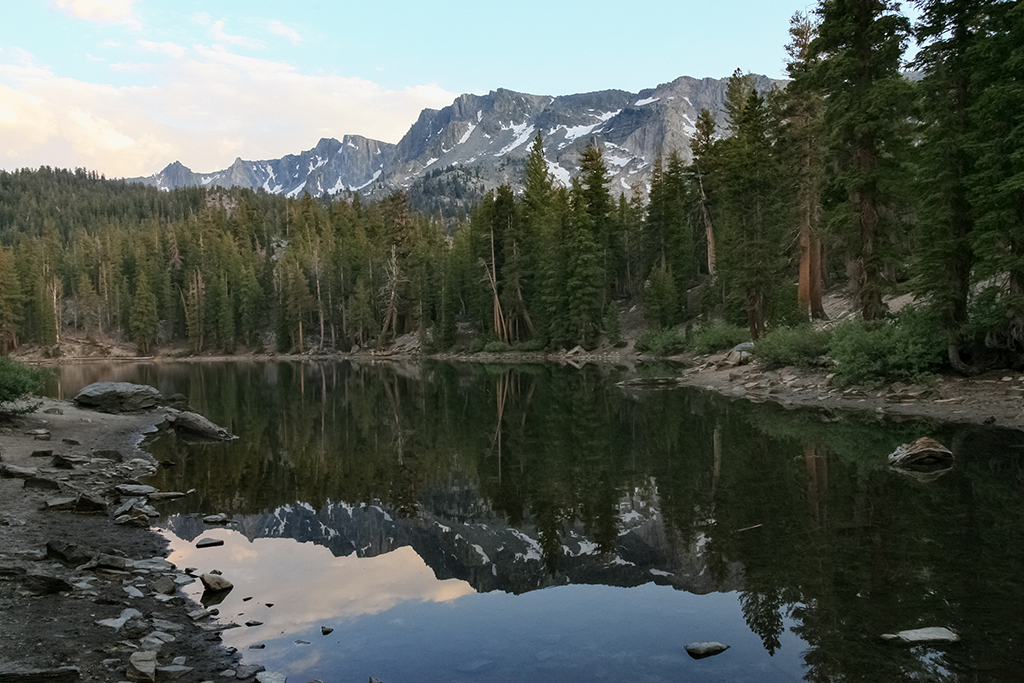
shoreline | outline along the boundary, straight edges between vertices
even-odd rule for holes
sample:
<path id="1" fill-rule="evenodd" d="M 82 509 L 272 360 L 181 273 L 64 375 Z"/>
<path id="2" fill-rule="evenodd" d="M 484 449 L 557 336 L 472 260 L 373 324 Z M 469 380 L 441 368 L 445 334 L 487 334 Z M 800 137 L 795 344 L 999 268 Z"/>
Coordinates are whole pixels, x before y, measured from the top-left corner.
<path id="1" fill-rule="evenodd" d="M 0 612 L 0 679 L 7 673 L 14 681 L 115 681 L 218 680 L 226 669 L 237 670 L 239 680 L 251 680 L 256 672 L 238 668 L 236 654 L 220 646 L 219 628 L 205 616 L 194 618 L 201 607 L 187 598 L 181 587 L 197 579 L 166 561 L 168 542 L 151 526 L 116 525 L 106 503 L 118 498 L 117 485 L 134 484 L 157 469 L 155 459 L 139 447 L 146 436 L 156 431 L 167 413 L 163 408 L 132 414 L 110 414 L 79 408 L 70 401 L 44 398 L 37 412 L 0 419 Z M 75 501 L 76 512 L 60 499 Z"/>
<path id="2" fill-rule="evenodd" d="M 51 359 L 21 358 L 22 362 L 47 366 L 103 363 L 171 363 L 347 361 L 370 363 L 419 363 L 425 361 L 506 365 L 548 363 L 581 367 L 587 364 L 622 367 L 633 376 L 626 382 L 638 387 L 646 383 L 635 376 L 639 365 L 662 363 L 679 367 L 677 375 L 646 384 L 689 386 L 717 392 L 725 396 L 759 402 L 772 401 L 785 407 L 832 411 L 873 412 L 877 414 L 925 418 L 949 422 L 999 426 L 1024 431 L 1024 372 L 993 370 L 972 378 L 939 374 L 920 386 L 894 382 L 872 387 L 857 385 L 837 387 L 826 370 L 798 367 L 766 369 L 758 361 L 736 366 L 725 365 L 727 353 L 698 356 L 691 354 L 662 357 L 634 352 L 631 345 L 626 348 L 593 352 L 577 349 L 567 352 L 532 352 L 423 354 L 403 351 L 378 353 L 373 351 L 288 354 L 283 353 L 185 356 L 119 356 Z"/>

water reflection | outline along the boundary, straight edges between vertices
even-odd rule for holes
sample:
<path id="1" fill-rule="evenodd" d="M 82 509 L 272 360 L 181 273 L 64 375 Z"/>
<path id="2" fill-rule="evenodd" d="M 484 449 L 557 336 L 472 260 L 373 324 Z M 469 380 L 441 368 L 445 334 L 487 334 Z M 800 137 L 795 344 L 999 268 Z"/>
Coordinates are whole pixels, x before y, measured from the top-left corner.
<path id="1" fill-rule="evenodd" d="M 262 544 L 279 540 L 329 577 L 380 561 L 382 577 L 413 551 L 427 569 L 396 580 L 411 582 L 409 592 L 370 586 L 391 607 L 337 624 L 343 638 L 328 653 L 317 647 L 318 604 L 276 630 L 285 632 L 264 653 L 286 670 L 314 672 L 326 682 L 386 673 L 396 680 L 452 680 L 533 679 L 526 671 L 548 680 L 552 660 L 559 678 L 590 681 L 612 664 L 582 645 L 587 638 L 632 664 L 608 670 L 651 680 L 1016 680 L 1024 655 L 1016 645 L 1024 554 L 1018 538 L 1024 523 L 1020 435 L 969 428 L 802 414 L 686 390 L 631 392 L 614 370 L 432 364 L 368 366 L 340 363 L 241 363 L 140 366 L 138 379 L 185 396 L 194 407 L 243 438 L 231 443 L 194 448 L 165 435 L 149 446 L 157 457 L 176 464 L 160 472 L 157 487 L 199 492 L 163 508 L 177 549 L 203 534 L 220 533 L 257 558 L 236 564 L 253 584 L 280 566 Z M 940 479 L 921 481 L 888 471 L 885 457 L 898 446 L 927 434 L 952 448 L 957 464 Z M 957 646 L 893 647 L 879 634 L 923 626 L 948 626 L 964 638 Z M 688 640 L 729 639 L 733 649 L 694 668 L 680 648 Z M 554 635 L 550 623 L 585 634 L 571 648 L 528 648 L 532 633 Z M 398 638 L 416 669 L 404 670 L 375 647 L 373 638 Z M 232 514 L 232 529 L 209 532 L 196 514 Z M 560 621 L 555 605 L 569 594 L 581 623 Z M 438 602 L 446 586 L 470 587 L 479 593 Z M 376 598 L 331 596 L 323 601 L 340 605 Z M 500 615 L 522 609 L 522 621 L 510 628 Z M 624 608 L 610 586 L 629 587 Z M 640 639 L 613 626 L 629 622 Z M 670 605 L 685 619 L 659 608 Z"/>

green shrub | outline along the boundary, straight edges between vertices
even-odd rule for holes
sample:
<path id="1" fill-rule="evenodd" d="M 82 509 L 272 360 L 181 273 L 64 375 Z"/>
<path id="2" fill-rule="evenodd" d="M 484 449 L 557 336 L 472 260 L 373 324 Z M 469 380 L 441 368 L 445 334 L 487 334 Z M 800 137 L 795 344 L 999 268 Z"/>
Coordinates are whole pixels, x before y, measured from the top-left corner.
<path id="1" fill-rule="evenodd" d="M 31 392 L 39 389 L 46 377 L 46 373 L 40 369 L 30 368 L 6 356 L 0 356 L 0 412 L 12 412 L 4 409 L 3 404 L 21 399 Z"/>
<path id="2" fill-rule="evenodd" d="M 472 339 L 467 348 L 467 352 L 471 354 L 477 353 L 483 351 L 485 347 L 486 343 L 484 339 L 477 337 Z"/>
<path id="3" fill-rule="evenodd" d="M 689 348 L 696 353 L 705 354 L 730 349 L 740 343 L 751 341 L 748 330 L 734 324 L 718 321 L 714 321 L 704 325 L 697 329 L 691 334 L 688 344 Z"/>
<path id="4" fill-rule="evenodd" d="M 501 341 L 490 341 L 483 348 L 483 352 L 488 353 L 502 353 L 510 351 L 511 347 L 508 343 Z"/>
<path id="5" fill-rule="evenodd" d="M 516 351 L 521 352 L 537 352 L 545 350 L 545 343 L 539 339 L 532 339 L 527 341 L 518 343 L 512 348 Z"/>
<path id="6" fill-rule="evenodd" d="M 809 365 L 812 361 L 828 352 L 831 334 L 823 330 L 816 330 L 807 324 L 795 327 L 780 327 L 773 329 L 755 342 L 754 355 L 763 361 L 770 367 Z"/>
<path id="7" fill-rule="evenodd" d="M 648 352 L 658 355 L 670 355 L 681 352 L 685 349 L 685 342 L 674 329 L 662 329 L 660 330 L 647 332 L 640 336 L 636 344 L 636 350 L 643 352 Z"/>
<path id="8" fill-rule="evenodd" d="M 934 315 L 907 307 L 896 318 L 869 324 L 859 321 L 851 321 L 835 329 L 829 351 L 836 364 L 837 378 L 844 384 L 861 383 L 871 384 L 895 381 L 919 382 L 943 367 L 946 358 L 945 337 Z"/>

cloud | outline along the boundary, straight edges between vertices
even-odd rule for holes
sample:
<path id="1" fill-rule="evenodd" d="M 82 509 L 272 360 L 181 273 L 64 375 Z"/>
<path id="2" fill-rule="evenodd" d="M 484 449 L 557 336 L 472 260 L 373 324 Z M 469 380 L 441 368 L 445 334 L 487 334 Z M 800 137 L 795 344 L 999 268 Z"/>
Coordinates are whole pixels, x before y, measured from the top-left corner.
<path id="1" fill-rule="evenodd" d="M 228 167 L 237 155 L 250 160 L 269 159 L 311 148 L 321 138 L 356 134 L 396 143 L 425 107 L 438 108 L 449 104 L 457 95 L 430 83 L 391 90 L 366 79 L 326 74 L 306 75 L 287 63 L 236 55 L 223 47 L 196 45 L 186 48 L 170 43 L 140 43 L 141 48 L 174 58 L 147 65 L 119 64 L 118 69 L 146 68 L 153 86 L 115 86 L 63 77 L 37 62 L 30 53 L 9 48 L 0 53 L 0 169 L 47 165 L 57 167 L 85 167 L 117 178 L 152 174 L 176 159 L 200 173 Z"/>
<path id="2" fill-rule="evenodd" d="M 272 34 L 282 36 L 288 39 L 294 44 L 298 44 L 302 42 L 302 36 L 294 29 L 274 19 L 273 21 L 269 22 L 268 29 Z"/>
<path id="3" fill-rule="evenodd" d="M 76 18 L 106 24 L 126 24 L 140 26 L 139 22 L 132 16 L 132 5 L 137 0 L 51 0 L 51 5 L 69 15 Z"/>

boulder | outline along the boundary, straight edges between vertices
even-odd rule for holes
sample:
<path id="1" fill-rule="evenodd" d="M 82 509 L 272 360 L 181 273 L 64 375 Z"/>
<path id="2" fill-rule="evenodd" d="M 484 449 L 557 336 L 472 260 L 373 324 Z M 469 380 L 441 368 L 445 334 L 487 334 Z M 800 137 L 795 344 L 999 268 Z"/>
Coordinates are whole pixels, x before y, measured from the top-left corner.
<path id="1" fill-rule="evenodd" d="M 134 384 L 125 382 L 98 382 L 89 385 L 81 390 L 74 400 L 80 406 L 110 413 L 133 412 L 155 408 L 162 397 L 159 391 L 150 386 Z"/>
<path id="2" fill-rule="evenodd" d="M 256 674 L 256 681 L 259 683 L 286 683 L 287 677 L 284 673 L 276 672 L 270 672 L 264 671 Z"/>
<path id="3" fill-rule="evenodd" d="M 175 431 L 184 436 L 212 441 L 226 441 L 237 438 L 229 432 L 198 413 L 185 411 L 169 415 L 168 419 Z"/>
<path id="4" fill-rule="evenodd" d="M 209 538 L 202 538 L 195 543 L 195 547 L 200 549 L 204 548 L 222 546 L 224 545 L 224 541 L 221 539 Z"/>
<path id="5" fill-rule="evenodd" d="M 889 464 L 894 467 L 905 468 L 924 468 L 929 469 L 937 467 L 948 467 L 952 464 L 954 457 L 952 452 L 936 440 L 929 437 L 921 437 L 913 442 L 901 445 L 892 453 L 888 457 Z"/>
<path id="6" fill-rule="evenodd" d="M 32 594 L 37 596 L 48 595 L 64 592 L 69 592 L 73 591 L 73 587 L 65 580 L 44 574 L 28 573 L 16 578 L 22 589 L 26 590 Z"/>
<path id="7" fill-rule="evenodd" d="M 60 485 L 58 481 L 44 477 L 31 477 L 25 479 L 24 482 L 23 487 L 27 489 L 38 489 L 60 491 Z"/>

